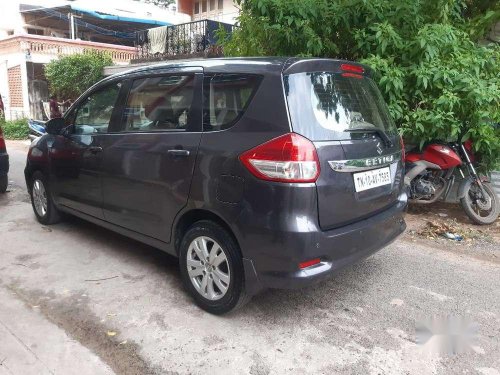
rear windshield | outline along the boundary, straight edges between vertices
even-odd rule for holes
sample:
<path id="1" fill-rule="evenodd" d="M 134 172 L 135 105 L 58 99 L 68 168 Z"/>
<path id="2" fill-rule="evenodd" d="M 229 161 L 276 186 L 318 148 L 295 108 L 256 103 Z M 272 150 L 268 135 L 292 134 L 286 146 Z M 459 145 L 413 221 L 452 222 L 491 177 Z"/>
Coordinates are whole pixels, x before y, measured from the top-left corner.
<path id="1" fill-rule="evenodd" d="M 298 73 L 284 76 L 285 91 L 288 103 L 293 130 L 298 133 L 314 141 L 351 139 L 351 134 L 349 130 L 378 128 L 390 133 L 395 133 L 396 128 L 388 112 L 387 106 L 374 82 L 370 79 L 362 76 L 322 72 L 309 72 L 307 73 Z"/>

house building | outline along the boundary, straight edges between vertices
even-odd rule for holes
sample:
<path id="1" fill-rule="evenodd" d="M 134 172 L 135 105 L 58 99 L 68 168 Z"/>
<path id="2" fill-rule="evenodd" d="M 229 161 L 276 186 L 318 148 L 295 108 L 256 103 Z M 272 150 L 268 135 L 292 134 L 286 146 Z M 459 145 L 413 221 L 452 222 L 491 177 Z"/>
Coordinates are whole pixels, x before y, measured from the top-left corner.
<path id="1" fill-rule="evenodd" d="M 235 24 L 237 16 L 239 15 L 239 9 L 233 0 L 177 0 L 177 6 L 179 12 L 187 14 L 195 21 L 207 19 L 231 24 Z"/>
<path id="2" fill-rule="evenodd" d="M 134 0 L 10 0 L 3 3 L 0 15 L 0 94 L 4 103 L 6 119 L 12 119 L 26 117 L 44 119 L 44 113 L 41 102 L 48 100 L 48 86 L 44 76 L 44 65 L 60 56 L 89 51 L 102 51 L 110 54 L 115 64 L 127 64 L 136 54 L 135 44 L 136 32 L 154 27 L 177 24 L 190 21 L 190 16 L 168 9 Z"/>

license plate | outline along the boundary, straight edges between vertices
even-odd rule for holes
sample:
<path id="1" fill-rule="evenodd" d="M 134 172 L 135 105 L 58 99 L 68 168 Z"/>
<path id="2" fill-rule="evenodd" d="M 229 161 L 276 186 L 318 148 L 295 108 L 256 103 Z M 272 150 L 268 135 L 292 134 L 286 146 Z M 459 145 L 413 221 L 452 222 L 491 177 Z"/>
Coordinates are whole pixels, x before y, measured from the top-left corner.
<path id="1" fill-rule="evenodd" d="M 373 188 L 389 184 L 391 183 L 390 167 L 385 167 L 383 168 L 353 174 L 354 181 L 355 187 L 356 192 L 361 192 Z"/>

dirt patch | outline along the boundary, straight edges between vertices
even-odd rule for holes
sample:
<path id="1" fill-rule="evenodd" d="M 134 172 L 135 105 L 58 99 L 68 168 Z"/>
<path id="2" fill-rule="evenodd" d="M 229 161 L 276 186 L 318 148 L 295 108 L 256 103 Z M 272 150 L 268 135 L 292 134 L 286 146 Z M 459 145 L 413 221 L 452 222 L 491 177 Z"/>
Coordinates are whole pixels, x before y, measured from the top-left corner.
<path id="1" fill-rule="evenodd" d="M 167 325 L 165 321 L 165 317 L 162 315 L 158 313 L 155 313 L 151 314 L 148 320 L 149 325 L 150 324 L 154 323 L 158 325 L 158 327 L 165 331 L 169 330 L 171 328 Z"/>
<path id="2" fill-rule="evenodd" d="M 17 185 L 13 184 L 12 180 L 10 180 L 7 190 L 5 194 L 0 194 L 0 205 L 5 206 L 12 204 L 25 203 L 31 204 L 31 200 L 29 194 L 21 187 Z"/>
<path id="3" fill-rule="evenodd" d="M 105 326 L 88 306 L 89 298 L 82 293 L 78 293 L 65 297 L 61 297 L 52 292 L 46 293 L 39 290 L 31 290 L 23 289 L 12 283 L 8 288 L 29 307 L 38 306 L 39 310 L 47 319 L 61 328 L 71 337 L 79 342 L 100 357 L 116 374 L 137 375 L 160 374 L 161 370 L 148 364 L 138 353 L 140 348 L 138 344 L 130 340 L 119 339 L 119 330 L 115 327 Z M 118 332 L 111 336 L 110 332 Z"/>
<path id="4" fill-rule="evenodd" d="M 432 247 L 464 254 L 469 255 L 482 260 L 488 260 L 500 263 L 500 219 L 491 225 L 483 226 L 477 225 L 469 219 L 459 204 L 452 204 L 439 202 L 431 205 L 410 205 L 405 219 L 407 223 L 407 230 L 403 238 L 408 241 L 415 242 L 419 242 Z M 446 233 L 457 235 L 461 241 L 446 238 Z"/>
<path id="5" fill-rule="evenodd" d="M 424 227 L 416 232 L 419 236 L 431 239 L 443 238 L 458 241 L 470 241 L 474 240 L 488 242 L 494 242 L 494 240 L 489 233 L 482 230 L 471 227 L 465 227 L 461 225 L 454 219 L 434 220 L 431 219 L 426 221 L 426 223 Z"/>
<path id="6" fill-rule="evenodd" d="M 141 281 L 147 276 L 144 274 L 136 275 L 132 275 L 125 273 L 122 272 L 122 277 L 127 280 L 132 282 L 136 282 Z"/>
<path id="7" fill-rule="evenodd" d="M 17 255 L 15 259 L 20 262 L 27 262 L 37 258 L 38 257 L 40 257 L 40 254 L 23 254 L 21 255 Z"/>

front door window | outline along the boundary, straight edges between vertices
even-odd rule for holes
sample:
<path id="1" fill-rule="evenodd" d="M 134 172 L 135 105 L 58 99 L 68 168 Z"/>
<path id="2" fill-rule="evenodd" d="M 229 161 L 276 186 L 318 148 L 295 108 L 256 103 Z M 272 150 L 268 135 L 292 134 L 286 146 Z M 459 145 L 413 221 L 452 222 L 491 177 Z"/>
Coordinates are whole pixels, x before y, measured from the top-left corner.
<path id="1" fill-rule="evenodd" d="M 85 99 L 76 111 L 76 114 L 74 122 L 74 133 L 80 135 L 100 133 L 107 133 L 109 125 L 119 91 L 121 83 L 114 83 L 99 90 L 93 93 Z"/>

